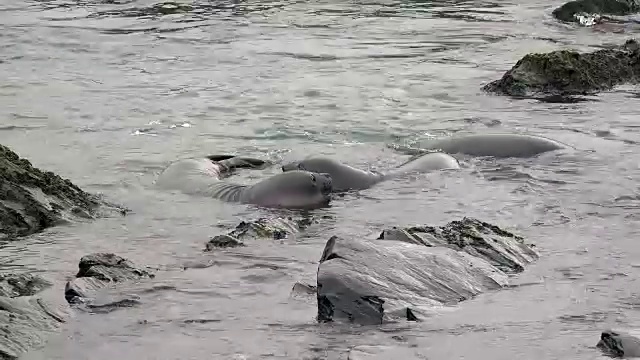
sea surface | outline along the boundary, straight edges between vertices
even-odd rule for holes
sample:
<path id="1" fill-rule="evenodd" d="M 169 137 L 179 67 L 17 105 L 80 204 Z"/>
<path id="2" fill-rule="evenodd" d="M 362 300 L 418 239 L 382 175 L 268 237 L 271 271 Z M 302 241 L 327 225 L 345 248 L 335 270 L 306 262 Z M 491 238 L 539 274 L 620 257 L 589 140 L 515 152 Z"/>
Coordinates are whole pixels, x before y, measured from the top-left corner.
<path id="1" fill-rule="evenodd" d="M 638 187 L 640 152 L 640 109 L 634 87 L 621 87 L 582 103 L 556 104 L 488 95 L 479 88 L 498 78 L 525 54 L 567 48 L 587 51 L 621 43 L 637 34 L 638 27 L 620 25 L 615 32 L 558 23 L 550 14 L 563 1 L 414 1 L 410 0 L 220 1 L 187 2 L 193 9 L 176 15 L 152 1 L 134 0 L 0 1 L 0 142 L 41 168 L 54 172 L 133 210 L 129 215 L 58 227 L 5 246 L 0 251 L 0 270 L 36 271 L 54 282 L 61 298 L 65 280 L 76 274 L 79 257 L 92 252 L 113 252 L 140 264 L 158 268 L 156 279 L 118 288 L 138 295 L 143 304 L 103 314 L 75 312 L 59 334 L 24 358 L 88 360 L 189 359 L 346 359 L 351 347 L 380 344 L 392 348 L 389 359 L 465 359 L 482 360 L 601 359 L 595 345 L 602 329 L 634 329 L 640 326 L 640 194 Z M 422 322 L 372 326 L 315 323 L 316 298 L 290 295 L 293 284 L 299 281 L 314 284 L 318 261 L 329 236 L 375 238 L 384 227 L 423 224 L 439 225 L 470 215 L 524 235 L 542 253 L 539 260 L 511 281 L 518 286 L 480 296 Z M 391 145 L 417 147 L 435 137 L 478 132 L 520 132 L 547 136 L 577 148 L 526 159 L 460 158 L 463 168 L 388 181 L 365 191 L 334 200 L 331 207 L 310 213 L 320 222 L 300 235 L 277 241 L 252 241 L 244 248 L 203 253 L 205 241 L 245 220 L 286 213 L 157 190 L 152 182 L 171 160 L 214 154 L 242 154 L 281 163 L 315 154 L 327 155 L 362 168 L 386 171 L 408 158 Z M 232 180 L 249 184 L 280 171 L 278 167 L 241 173 Z"/>

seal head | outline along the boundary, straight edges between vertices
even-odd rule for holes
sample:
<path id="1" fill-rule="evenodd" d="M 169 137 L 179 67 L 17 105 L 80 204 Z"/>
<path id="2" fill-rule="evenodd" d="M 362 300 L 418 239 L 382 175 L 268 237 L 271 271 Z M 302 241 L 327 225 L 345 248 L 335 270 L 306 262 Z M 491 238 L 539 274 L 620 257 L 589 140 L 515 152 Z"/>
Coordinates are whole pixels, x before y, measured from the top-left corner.
<path id="1" fill-rule="evenodd" d="M 330 175 L 325 173 L 317 173 L 299 170 L 294 170 L 277 174 L 262 181 L 252 186 L 246 190 L 242 197 L 243 202 L 258 204 L 262 206 L 293 209 L 304 209 L 315 208 L 325 206 L 330 202 L 332 190 L 332 179 Z"/>

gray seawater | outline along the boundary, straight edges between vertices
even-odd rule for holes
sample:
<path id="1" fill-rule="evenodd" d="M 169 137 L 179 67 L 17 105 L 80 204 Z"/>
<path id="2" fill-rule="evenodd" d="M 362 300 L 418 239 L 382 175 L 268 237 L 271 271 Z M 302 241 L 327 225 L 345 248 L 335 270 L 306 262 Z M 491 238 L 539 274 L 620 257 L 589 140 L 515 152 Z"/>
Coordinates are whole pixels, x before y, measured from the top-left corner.
<path id="1" fill-rule="evenodd" d="M 154 280 L 117 289 L 139 295 L 143 305 L 103 314 L 77 313 L 45 347 L 24 357 L 31 359 L 346 359 L 348 350 L 357 345 L 387 345 L 397 348 L 397 359 L 408 353 L 431 359 L 597 359 L 603 357 L 594 347 L 601 330 L 609 327 L 633 329 L 640 326 L 640 273 L 638 164 L 640 159 L 637 97 L 631 87 L 599 95 L 597 101 L 574 104 L 553 104 L 486 95 L 479 86 L 498 78 L 525 54 L 569 47 L 585 51 L 609 44 L 619 44 L 635 33 L 631 26 L 623 34 L 558 24 L 549 13 L 563 1 L 292 1 L 201 2 L 195 12 L 162 16 L 144 15 L 151 1 L 4 1 L 0 2 L 0 141 L 40 167 L 59 173 L 89 191 L 100 192 L 134 210 L 129 216 L 59 227 L 1 248 L 1 268 L 40 271 L 55 282 L 61 298 L 64 281 L 75 273 L 80 256 L 95 251 L 115 252 L 135 262 L 163 268 Z M 329 235 L 375 237 L 384 226 L 444 223 L 470 215 L 518 231 L 538 246 L 542 258 L 513 281 L 523 285 L 479 296 L 424 322 L 370 327 L 315 323 L 315 298 L 289 297 L 295 281 L 314 282 L 317 263 Z M 407 157 L 388 148 L 388 144 L 418 145 L 432 136 L 484 131 L 513 131 L 540 134 L 575 146 L 579 150 L 523 159 L 463 159 L 464 169 L 389 181 L 359 194 L 336 200 L 331 207 L 312 213 L 322 222 L 294 239 L 248 243 L 246 248 L 203 254 L 206 240 L 243 220 L 277 214 L 272 211 L 158 191 L 152 185 L 159 171 L 176 158 L 233 152 L 281 162 L 320 153 L 363 167 L 384 170 L 403 162 Z M 246 172 L 236 180 L 250 182 L 278 171 Z M 212 266 L 182 271 L 181 265 L 210 262 Z"/>

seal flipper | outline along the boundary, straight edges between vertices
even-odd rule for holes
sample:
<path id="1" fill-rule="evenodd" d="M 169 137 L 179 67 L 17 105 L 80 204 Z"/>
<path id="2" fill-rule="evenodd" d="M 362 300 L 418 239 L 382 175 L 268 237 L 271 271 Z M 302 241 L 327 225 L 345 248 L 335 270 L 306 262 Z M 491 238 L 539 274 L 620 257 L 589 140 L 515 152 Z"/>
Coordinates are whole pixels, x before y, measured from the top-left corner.
<path id="1" fill-rule="evenodd" d="M 206 158 L 223 166 L 229 171 L 231 170 L 243 168 L 258 169 L 263 169 L 273 164 L 268 161 L 255 158 L 236 156 L 237 155 L 219 154 L 215 154 L 213 155 L 206 156 Z"/>
<path id="2" fill-rule="evenodd" d="M 206 156 L 206 158 L 212 161 L 217 162 L 230 159 L 236 157 L 236 155 L 222 154 L 214 154 L 216 155 L 212 155 Z"/>

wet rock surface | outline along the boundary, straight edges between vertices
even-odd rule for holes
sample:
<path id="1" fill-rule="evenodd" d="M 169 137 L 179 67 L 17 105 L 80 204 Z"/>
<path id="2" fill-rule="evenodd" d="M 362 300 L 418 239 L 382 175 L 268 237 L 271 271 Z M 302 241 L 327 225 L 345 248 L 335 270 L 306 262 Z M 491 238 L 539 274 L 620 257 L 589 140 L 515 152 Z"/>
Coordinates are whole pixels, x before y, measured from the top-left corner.
<path id="1" fill-rule="evenodd" d="M 60 324 L 64 322 L 65 314 L 63 308 L 39 295 L 41 291 L 51 286 L 50 282 L 39 276 L 30 274 L 1 274 L 0 279 L 0 328 L 0 359 L 17 359 L 20 355 L 31 348 L 44 344 L 48 335 L 59 328 Z"/>
<path id="2" fill-rule="evenodd" d="M 43 278 L 32 274 L 22 273 L 24 274 L 0 274 L 0 296 L 12 298 L 22 296 L 29 296 L 34 295 L 45 289 L 50 287 L 52 284 Z"/>
<path id="3" fill-rule="evenodd" d="M 482 258 L 505 273 L 512 274 L 522 272 L 525 266 L 538 258 L 537 252 L 533 250 L 533 245 L 525 244 L 523 237 L 504 230 L 497 226 L 472 218 L 464 218 L 459 221 L 453 221 L 444 226 L 428 226 L 384 229 L 377 240 L 390 240 L 401 241 L 431 247 L 441 246 L 448 247 L 454 250 L 464 251 L 471 255 Z"/>
<path id="4" fill-rule="evenodd" d="M 55 225 L 74 219 L 85 219 L 103 215 L 102 210 L 109 211 L 124 212 L 124 209 L 112 204 L 108 204 L 97 196 L 83 191 L 70 181 L 48 171 L 43 171 L 34 167 L 28 160 L 21 158 L 7 147 L 0 145 L 0 239 L 10 240 L 38 232 Z"/>
<path id="5" fill-rule="evenodd" d="M 640 4 L 633 0 L 574 0 L 564 4 L 553 11 L 552 15 L 559 20 L 566 22 L 576 22 L 584 24 L 582 19 L 589 18 L 593 18 L 599 21 L 602 17 L 607 15 L 620 16 L 628 15 L 640 12 Z"/>
<path id="6" fill-rule="evenodd" d="M 634 336 L 630 334 L 618 331 L 610 330 L 606 330 L 601 333 L 601 337 L 599 341 L 596 345 L 602 352 L 610 356 L 623 358 L 640 357 L 640 338 Z"/>
<path id="7" fill-rule="evenodd" d="M 320 260 L 317 277 L 318 321 L 325 322 L 339 319 L 364 324 L 379 324 L 386 321 L 399 319 L 419 321 L 434 307 L 452 305 L 471 298 L 485 291 L 500 289 L 508 284 L 508 276 L 523 271 L 525 265 L 538 259 L 537 253 L 518 236 L 493 225 L 471 218 L 465 218 L 440 227 L 427 226 L 402 229 L 385 230 L 377 240 L 347 239 L 334 236 L 328 240 Z"/>
<path id="8" fill-rule="evenodd" d="M 618 85 L 638 83 L 640 71 L 640 58 L 639 45 L 635 39 L 630 39 L 623 45 L 587 53 L 581 53 L 570 50 L 560 50 L 547 53 L 535 53 L 526 55 L 520 60 L 500 79 L 487 84 L 482 88 L 487 92 L 515 97 L 544 99 L 552 98 L 554 102 L 571 102 L 576 96 L 594 94 L 601 91 L 609 90 Z"/>
<path id="9" fill-rule="evenodd" d="M 205 251 L 213 251 L 213 249 L 239 247 L 246 246 L 244 241 L 250 240 L 263 239 L 280 240 L 296 234 L 305 229 L 315 222 L 315 220 L 307 218 L 296 219 L 292 218 L 275 217 L 273 218 L 260 218 L 254 221 L 243 221 L 232 230 L 225 234 L 219 235 L 212 237 L 206 245 Z"/>
<path id="10" fill-rule="evenodd" d="M 111 283 L 117 283 L 142 279 L 146 279 L 156 277 L 153 273 L 149 271 L 138 267 L 128 260 L 114 254 L 108 253 L 95 253 L 81 257 L 79 265 L 79 270 L 75 278 L 67 283 L 65 287 L 65 299 L 71 304 L 84 304 L 89 309 L 104 308 L 115 309 L 121 307 L 132 306 L 138 304 L 138 300 L 133 298 L 105 299 L 94 299 L 95 292 Z"/>

